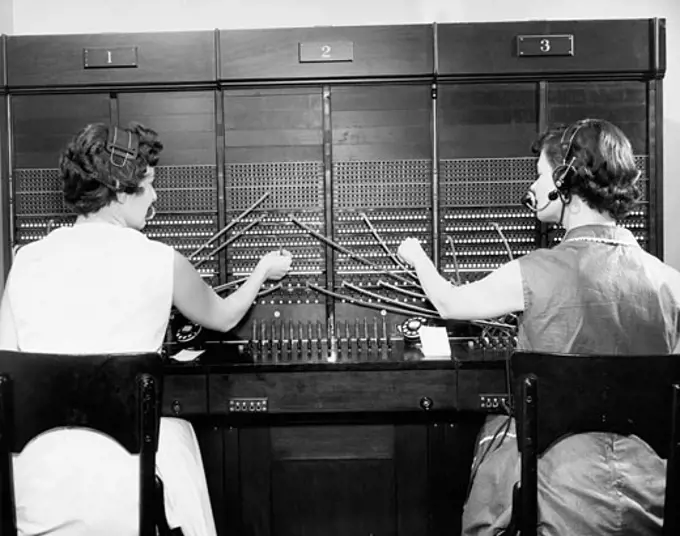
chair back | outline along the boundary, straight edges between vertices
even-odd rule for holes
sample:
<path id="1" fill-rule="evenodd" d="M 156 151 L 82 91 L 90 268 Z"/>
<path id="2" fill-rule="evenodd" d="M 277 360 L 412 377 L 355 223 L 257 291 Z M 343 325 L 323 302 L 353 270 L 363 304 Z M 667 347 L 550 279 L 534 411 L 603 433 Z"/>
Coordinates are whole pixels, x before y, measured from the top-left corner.
<path id="1" fill-rule="evenodd" d="M 0 351 L 0 513 L 2 517 L 2 534 L 16 534 L 16 524 L 12 472 L 12 454 L 21 452 L 32 439 L 44 432 L 60 427 L 82 427 L 96 430 L 114 439 L 131 454 L 138 454 L 140 462 L 140 535 L 153 534 L 155 530 L 152 512 L 153 508 L 155 479 L 155 457 L 158 444 L 160 399 L 162 395 L 162 360 L 158 353 L 77 355 Z"/>
<path id="2" fill-rule="evenodd" d="M 642 356 L 552 354 L 517 351 L 511 357 L 511 380 L 517 425 L 517 437 L 522 463 L 521 484 L 517 507 L 523 536 L 536 535 L 537 517 L 537 457 L 561 439 L 572 434 L 591 432 L 610 432 L 625 435 L 635 434 L 649 444 L 659 456 L 668 460 L 666 480 L 666 498 L 664 510 L 664 535 L 680 534 L 680 496 L 678 487 L 680 483 L 680 432 L 680 355 L 664 355 Z"/>
<path id="3" fill-rule="evenodd" d="M 521 378 L 534 376 L 537 380 L 535 398 L 541 406 L 537 413 L 538 441 L 536 448 L 538 456 L 565 435 L 594 431 L 612 432 L 624 435 L 634 434 L 642 438 L 664 459 L 670 455 L 672 383 L 680 381 L 680 356 L 672 355 L 644 356 L 598 356 L 518 352 L 511 356 L 511 370 L 514 400 L 520 400 Z M 516 411 L 518 428 L 522 427 L 524 415 Z"/>

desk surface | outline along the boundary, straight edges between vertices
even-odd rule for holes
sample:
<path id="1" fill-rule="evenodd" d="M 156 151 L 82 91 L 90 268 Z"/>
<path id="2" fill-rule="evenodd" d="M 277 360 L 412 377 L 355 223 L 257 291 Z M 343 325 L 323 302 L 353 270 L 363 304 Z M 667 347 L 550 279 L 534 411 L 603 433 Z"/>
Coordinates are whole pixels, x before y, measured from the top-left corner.
<path id="1" fill-rule="evenodd" d="M 504 402 L 508 401 L 507 365 L 510 352 L 506 350 L 487 350 L 455 347 L 450 359 L 426 359 L 416 346 L 394 346 L 388 356 L 357 355 L 354 359 L 281 360 L 275 357 L 255 360 L 240 345 L 217 345 L 209 348 L 195 361 L 179 363 L 169 360 L 166 370 L 163 409 L 165 415 L 185 416 L 190 415 L 231 416 L 243 414 L 329 414 L 442 411 L 502 411 Z"/>
<path id="2" fill-rule="evenodd" d="M 313 371 L 388 370 L 477 369 L 504 369 L 512 350 L 506 347 L 496 348 L 472 348 L 466 345 L 452 343 L 451 348 L 451 357 L 443 358 L 429 358 L 424 356 L 418 345 L 410 344 L 398 340 L 392 342 L 389 348 L 383 351 L 377 349 L 348 352 L 340 348 L 332 352 L 319 352 L 306 358 L 294 357 L 280 351 L 269 352 L 264 355 L 251 352 L 248 344 L 239 342 L 206 345 L 196 359 L 189 361 L 178 361 L 172 358 L 167 359 L 166 370 L 168 374 L 276 372 L 309 372 Z"/>

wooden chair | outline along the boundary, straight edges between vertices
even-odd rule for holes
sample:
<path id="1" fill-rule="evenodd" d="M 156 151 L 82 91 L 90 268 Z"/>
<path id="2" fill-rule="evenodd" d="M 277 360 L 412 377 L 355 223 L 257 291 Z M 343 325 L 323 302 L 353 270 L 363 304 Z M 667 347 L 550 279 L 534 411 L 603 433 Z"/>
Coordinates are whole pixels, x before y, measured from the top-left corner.
<path id="1" fill-rule="evenodd" d="M 514 489 L 512 522 L 504 534 L 510 535 L 520 532 L 522 536 L 537 535 L 538 506 L 537 458 L 566 435 L 596 431 L 617 433 L 624 435 L 634 434 L 646 441 L 667 464 L 663 536 L 680 535 L 680 496 L 678 487 L 680 480 L 680 355 L 636 356 L 610 356 L 547 354 L 527 352 L 515 352 L 511 358 L 511 373 L 517 430 L 517 438 L 521 461 L 521 479 Z"/>
<path id="2" fill-rule="evenodd" d="M 172 534 L 166 522 L 161 483 L 155 476 L 155 460 L 158 443 L 160 404 L 163 374 L 161 358 L 158 354 L 88 355 L 63 355 L 5 351 L 0 351 L 0 517 L 0 535 L 17 535 L 12 468 L 12 454 L 21 452 L 33 438 L 46 431 L 61 427 L 83 427 L 96 430 L 114 439 L 131 454 L 139 455 L 140 471 L 140 536 L 156 535 L 157 525 L 161 533 Z"/>

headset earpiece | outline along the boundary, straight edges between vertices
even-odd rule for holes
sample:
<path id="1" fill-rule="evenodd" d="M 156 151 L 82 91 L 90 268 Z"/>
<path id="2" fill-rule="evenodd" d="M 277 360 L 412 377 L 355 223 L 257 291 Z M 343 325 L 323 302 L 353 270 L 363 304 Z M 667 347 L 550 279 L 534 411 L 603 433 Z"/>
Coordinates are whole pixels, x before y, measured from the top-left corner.
<path id="1" fill-rule="evenodd" d="M 553 180 L 556 190 L 560 190 L 563 188 L 565 180 L 565 176 L 567 172 L 564 168 L 564 166 L 560 165 L 554 170 L 553 175 Z"/>
<path id="2" fill-rule="evenodd" d="M 567 164 L 566 162 L 556 167 L 553 173 L 553 181 L 555 185 L 556 189 L 562 191 L 568 188 L 569 185 L 567 184 L 570 180 L 571 174 L 576 172 L 574 165 L 575 157 L 571 157 L 573 158 Z"/>
<path id="3" fill-rule="evenodd" d="M 569 203 L 571 199 L 570 187 L 571 185 L 571 176 L 577 172 L 574 166 L 577 157 L 573 156 L 567 161 L 573 148 L 573 143 L 577 134 L 583 126 L 591 123 L 591 120 L 581 120 L 569 126 L 564 130 L 560 144 L 563 157 L 562 161 L 553 171 L 552 177 L 555 189 L 548 193 L 548 201 L 541 207 L 537 207 L 537 200 L 534 192 L 530 190 L 521 200 L 521 203 L 534 213 L 539 213 L 546 209 L 550 204 L 560 198 L 563 205 L 562 210 L 564 214 L 564 206 Z M 567 140 L 567 135 L 571 133 Z"/>

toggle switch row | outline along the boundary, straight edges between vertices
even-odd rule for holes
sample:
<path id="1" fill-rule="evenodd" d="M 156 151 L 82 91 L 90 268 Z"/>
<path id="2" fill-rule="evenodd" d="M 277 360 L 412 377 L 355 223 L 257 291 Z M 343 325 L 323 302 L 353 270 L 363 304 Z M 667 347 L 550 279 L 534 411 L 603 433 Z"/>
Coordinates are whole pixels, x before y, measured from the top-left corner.
<path id="1" fill-rule="evenodd" d="M 392 339 L 385 318 L 364 319 L 351 321 L 339 322 L 331 329 L 322 322 L 282 321 L 253 321 L 249 349 L 254 362 L 259 363 L 314 363 L 355 362 L 389 360 L 393 350 Z"/>

